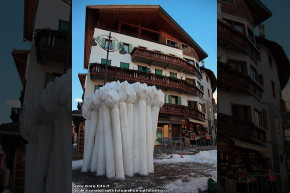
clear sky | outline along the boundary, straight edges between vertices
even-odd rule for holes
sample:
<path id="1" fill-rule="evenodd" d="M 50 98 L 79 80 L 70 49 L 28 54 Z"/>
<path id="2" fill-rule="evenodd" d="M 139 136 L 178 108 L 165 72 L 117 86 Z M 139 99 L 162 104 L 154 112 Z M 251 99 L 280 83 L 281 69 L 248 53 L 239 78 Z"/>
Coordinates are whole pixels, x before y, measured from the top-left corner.
<path id="1" fill-rule="evenodd" d="M 73 100 L 72 109 L 76 109 L 77 105 L 77 101 L 82 95 L 82 89 L 77 74 L 80 73 L 85 73 L 88 71 L 83 69 L 84 41 L 85 9 L 86 5 L 126 4 L 135 4 L 156 5 L 160 5 L 200 46 L 209 56 L 205 59 L 205 67 L 211 69 L 216 74 L 216 68 L 217 48 L 216 44 L 217 40 L 217 19 L 217 7 L 216 0 L 137 0 L 113 0 L 109 1 L 105 0 L 85 0 L 87 1 L 79 0 L 73 0 L 73 28 L 72 26 L 73 33 L 73 69 L 72 73 L 73 79 L 72 85 L 73 85 L 72 94 Z"/>
<path id="2" fill-rule="evenodd" d="M 24 10 L 23 1 L 5 1 L 5 6 L 3 3 L 0 9 L 0 21 L 1 25 L 0 48 L 0 58 L 1 66 L 0 75 L 1 79 L 0 84 L 1 91 L 0 98 L 0 124 L 11 121 L 9 117 L 12 106 L 16 106 L 20 104 L 19 100 L 20 92 L 22 88 L 21 82 L 13 59 L 12 54 L 13 49 L 28 49 L 28 51 L 31 47 L 31 43 L 23 42 L 23 15 Z"/>

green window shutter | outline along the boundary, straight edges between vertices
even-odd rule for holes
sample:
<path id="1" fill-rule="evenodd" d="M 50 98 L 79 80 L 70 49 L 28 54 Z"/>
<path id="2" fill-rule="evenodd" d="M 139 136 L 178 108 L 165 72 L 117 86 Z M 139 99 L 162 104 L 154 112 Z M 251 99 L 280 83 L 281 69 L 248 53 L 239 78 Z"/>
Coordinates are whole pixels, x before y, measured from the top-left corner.
<path id="1" fill-rule="evenodd" d="M 172 104 L 172 96 L 170 95 L 168 95 L 168 103 Z"/>
<path id="2" fill-rule="evenodd" d="M 99 90 L 99 85 L 95 85 L 94 90 L 95 92 L 98 88 Z"/>
<path id="3" fill-rule="evenodd" d="M 182 98 L 178 96 L 178 105 L 182 105 L 181 99 Z"/>
<path id="4" fill-rule="evenodd" d="M 65 32 L 69 31 L 69 22 L 61 20 L 59 20 L 59 31 L 67 31 Z"/>
<path id="5" fill-rule="evenodd" d="M 170 77 L 177 78 L 177 73 L 170 72 Z"/>
<path id="6" fill-rule="evenodd" d="M 155 74 L 160 75 L 162 75 L 162 70 L 155 69 Z"/>
<path id="7" fill-rule="evenodd" d="M 105 38 L 101 38 L 101 45 L 100 45 L 103 49 L 105 46 L 106 39 Z"/>
<path id="8" fill-rule="evenodd" d="M 149 73 L 150 73 L 150 68 L 146 68 L 146 72 Z"/>
<path id="9" fill-rule="evenodd" d="M 130 44 L 129 47 L 129 53 L 131 53 L 133 49 L 133 44 Z"/>
<path id="10" fill-rule="evenodd" d="M 143 71 L 142 66 L 138 66 L 138 71 L 142 71 L 141 72 Z"/>
<path id="11" fill-rule="evenodd" d="M 164 98 L 164 103 L 166 103 L 166 97 L 167 95 L 165 93 Z"/>
<path id="12" fill-rule="evenodd" d="M 119 49 L 120 52 L 124 46 L 122 41 L 121 43 L 120 41 L 119 45 L 118 49 Z"/>
<path id="13" fill-rule="evenodd" d="M 111 50 L 114 50 L 115 48 L 115 42 L 117 41 L 113 40 L 112 39 L 111 46 Z"/>
<path id="14" fill-rule="evenodd" d="M 101 59 L 101 64 L 106 65 L 106 59 Z M 111 60 L 108 60 L 108 66 L 111 66 Z"/>
<path id="15" fill-rule="evenodd" d="M 129 63 L 125 63 L 121 62 L 120 65 L 121 68 L 124 68 L 129 69 Z"/>

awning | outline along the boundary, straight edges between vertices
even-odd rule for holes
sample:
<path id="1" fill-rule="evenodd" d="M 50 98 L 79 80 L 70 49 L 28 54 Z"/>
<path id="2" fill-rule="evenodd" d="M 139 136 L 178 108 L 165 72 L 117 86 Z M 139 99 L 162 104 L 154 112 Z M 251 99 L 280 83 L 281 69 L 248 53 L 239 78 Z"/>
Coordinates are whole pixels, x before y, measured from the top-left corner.
<path id="1" fill-rule="evenodd" d="M 200 124 L 204 126 L 207 126 L 207 123 L 199 120 L 194 119 L 187 117 L 189 122 L 196 123 Z"/>
<path id="2" fill-rule="evenodd" d="M 247 149 L 249 149 L 257 151 L 266 152 L 271 152 L 271 149 L 267 147 L 253 144 L 248 143 L 235 139 L 234 138 L 235 146 L 241 147 Z"/>

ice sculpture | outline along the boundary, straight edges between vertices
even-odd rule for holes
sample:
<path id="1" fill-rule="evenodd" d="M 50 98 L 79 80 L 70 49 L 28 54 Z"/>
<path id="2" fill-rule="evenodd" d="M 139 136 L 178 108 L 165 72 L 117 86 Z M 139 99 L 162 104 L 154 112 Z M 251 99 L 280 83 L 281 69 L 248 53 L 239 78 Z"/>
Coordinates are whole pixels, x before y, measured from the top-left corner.
<path id="1" fill-rule="evenodd" d="M 47 192 L 52 193 L 69 192 L 71 189 L 71 164 L 70 166 L 71 158 L 71 70 L 68 70 L 67 73 L 56 79 L 53 83 L 51 82 L 47 84 L 46 89 L 34 93 L 24 104 L 22 114 L 20 120 L 20 130 L 22 137 L 28 141 L 26 145 L 25 176 L 25 193 L 42 193 Z"/>
<path id="2" fill-rule="evenodd" d="M 108 83 L 91 95 L 87 97 L 84 101 L 82 109 L 83 116 L 87 119 L 85 130 L 85 146 L 82 172 L 88 171 L 95 172 L 99 175 L 105 175 L 109 178 L 123 179 L 127 176 L 130 177 L 136 174 L 145 175 L 154 172 L 153 159 L 154 142 L 160 107 L 164 104 L 164 95 L 161 90 L 157 90 L 155 86 L 149 86 L 139 83 L 130 84 L 126 81 L 121 83 L 119 81 Z"/>

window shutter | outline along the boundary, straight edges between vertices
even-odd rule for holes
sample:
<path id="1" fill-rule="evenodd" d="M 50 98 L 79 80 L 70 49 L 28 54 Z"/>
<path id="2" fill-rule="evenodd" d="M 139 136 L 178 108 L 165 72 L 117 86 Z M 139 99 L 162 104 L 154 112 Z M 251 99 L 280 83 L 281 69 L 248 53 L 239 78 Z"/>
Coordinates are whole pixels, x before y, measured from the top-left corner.
<path id="1" fill-rule="evenodd" d="M 114 40 L 112 40 L 111 45 L 111 50 L 114 50 L 115 48 L 116 41 Z"/>
<path id="2" fill-rule="evenodd" d="M 61 20 L 59 20 L 59 31 L 66 31 L 66 33 L 69 29 L 69 22 Z"/>
<path id="3" fill-rule="evenodd" d="M 104 48 L 105 46 L 106 39 L 105 38 L 101 38 L 101 47 Z"/>
<path id="4" fill-rule="evenodd" d="M 182 105 L 181 97 L 178 96 L 178 105 Z"/>
<path id="5" fill-rule="evenodd" d="M 172 104 L 172 96 L 170 95 L 168 95 L 168 103 Z"/>
<path id="6" fill-rule="evenodd" d="M 133 49 L 133 44 L 130 44 L 129 47 L 129 53 L 131 53 Z"/>
<path id="7" fill-rule="evenodd" d="M 141 71 L 142 73 L 142 66 L 138 66 L 138 71 Z"/>
<path id="8" fill-rule="evenodd" d="M 146 68 L 146 72 L 149 73 L 150 73 L 150 68 Z"/>
<path id="9" fill-rule="evenodd" d="M 164 98 L 164 103 L 166 103 L 166 97 L 167 95 L 165 93 Z"/>
<path id="10" fill-rule="evenodd" d="M 120 42 L 118 46 L 120 46 L 118 48 L 120 52 L 124 46 L 123 43 L 123 42 Z"/>
<path id="11" fill-rule="evenodd" d="M 123 68 L 129 69 L 129 63 L 124 63 L 122 61 L 120 67 Z"/>

